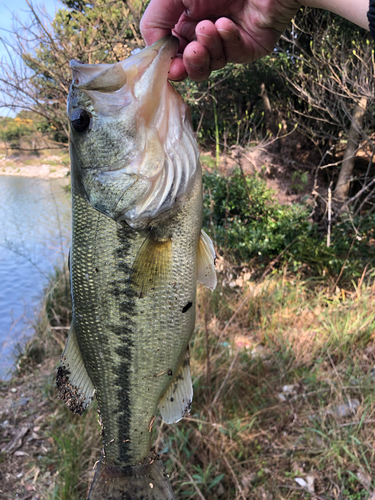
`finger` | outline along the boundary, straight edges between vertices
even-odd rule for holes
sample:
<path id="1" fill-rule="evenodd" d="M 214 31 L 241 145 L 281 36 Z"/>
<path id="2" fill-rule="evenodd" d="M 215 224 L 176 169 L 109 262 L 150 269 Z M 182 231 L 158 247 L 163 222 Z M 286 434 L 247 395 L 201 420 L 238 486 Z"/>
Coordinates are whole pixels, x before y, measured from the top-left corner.
<path id="1" fill-rule="evenodd" d="M 193 80 L 198 82 L 204 80 L 208 78 L 210 74 L 210 54 L 206 47 L 199 43 L 194 41 L 187 45 L 183 54 L 183 59 L 185 67 L 189 77 Z"/>
<path id="2" fill-rule="evenodd" d="M 187 73 L 181 54 L 178 54 L 174 59 L 174 60 L 168 73 L 168 79 L 175 81 L 179 81 L 184 79 L 187 77 Z"/>
<path id="3" fill-rule="evenodd" d="M 209 51 L 210 55 L 210 70 L 212 71 L 217 70 L 223 68 L 226 64 L 226 57 L 224 51 L 222 40 L 219 33 L 216 28 L 214 23 L 210 21 L 202 21 L 196 25 L 196 30 L 197 41 L 203 45 Z"/>
<path id="4" fill-rule="evenodd" d="M 185 7 L 182 0 L 151 0 L 141 20 L 140 26 L 140 30 L 145 40 L 147 45 L 151 45 L 162 37 L 170 35 L 172 31 L 185 9 Z"/>
<path id="5" fill-rule="evenodd" d="M 268 52 L 267 50 L 262 47 L 246 32 L 232 21 L 226 18 L 220 18 L 215 22 L 215 26 L 222 40 L 224 51 L 228 62 L 241 63 L 247 63 L 252 62 Z"/>

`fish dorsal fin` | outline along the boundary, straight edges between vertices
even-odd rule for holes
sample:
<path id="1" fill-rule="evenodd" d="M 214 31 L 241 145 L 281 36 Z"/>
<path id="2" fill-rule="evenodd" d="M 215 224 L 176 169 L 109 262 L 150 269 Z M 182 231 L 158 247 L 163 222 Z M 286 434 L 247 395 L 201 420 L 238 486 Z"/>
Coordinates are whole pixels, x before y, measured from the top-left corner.
<path id="1" fill-rule="evenodd" d="M 202 284 L 212 290 L 216 289 L 217 281 L 215 266 L 215 260 L 216 256 L 213 244 L 209 236 L 201 229 L 201 233 L 198 245 L 197 280 Z"/>
<path id="2" fill-rule="evenodd" d="M 193 391 L 190 370 L 189 352 L 183 360 L 183 362 L 172 381 L 167 390 L 161 398 L 159 402 L 159 407 L 163 421 L 169 424 L 177 422 L 190 413 L 193 395 Z"/>
<path id="3" fill-rule="evenodd" d="M 152 231 L 151 230 L 141 247 L 134 262 L 131 277 L 131 282 L 133 287 L 141 299 L 147 294 L 157 293 L 159 286 L 167 281 L 170 276 L 172 268 L 172 243 L 170 239 L 162 241 L 154 239 Z"/>
<path id="4" fill-rule="evenodd" d="M 94 392 L 94 386 L 86 370 L 80 349 L 78 343 L 76 333 L 72 323 L 64 352 L 62 356 L 57 375 L 56 383 L 60 398 L 65 401 L 69 409 L 75 413 L 82 414 L 92 400 Z"/>

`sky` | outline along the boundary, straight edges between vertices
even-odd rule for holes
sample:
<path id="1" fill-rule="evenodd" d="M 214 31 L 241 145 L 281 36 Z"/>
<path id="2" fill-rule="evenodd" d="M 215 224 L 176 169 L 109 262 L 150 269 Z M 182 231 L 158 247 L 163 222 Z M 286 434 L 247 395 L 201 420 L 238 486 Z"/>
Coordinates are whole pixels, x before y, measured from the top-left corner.
<path id="1" fill-rule="evenodd" d="M 7 34 L 5 30 L 12 30 L 12 14 L 15 13 L 20 18 L 24 20 L 28 20 L 28 8 L 26 0 L 0 0 L 0 37 L 6 37 Z M 51 18 L 53 18 L 55 13 L 62 5 L 58 0 L 33 0 L 32 3 L 36 6 L 44 5 Z M 0 43 L 0 59 L 6 56 L 6 52 L 2 43 Z M 6 110 L 0 110 L 0 115 L 11 116 Z"/>

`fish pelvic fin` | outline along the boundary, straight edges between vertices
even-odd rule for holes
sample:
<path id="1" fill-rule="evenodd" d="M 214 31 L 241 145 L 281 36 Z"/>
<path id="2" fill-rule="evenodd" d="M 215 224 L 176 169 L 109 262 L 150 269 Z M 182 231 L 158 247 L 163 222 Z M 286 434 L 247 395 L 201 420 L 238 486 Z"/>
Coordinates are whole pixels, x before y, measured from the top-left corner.
<path id="1" fill-rule="evenodd" d="M 156 457 L 150 458 L 144 463 L 139 465 L 122 468 L 104 464 L 100 460 L 97 467 L 87 500 L 176 500 L 167 475 L 164 469 L 162 462 Z"/>
<path id="2" fill-rule="evenodd" d="M 60 398 L 65 402 L 70 410 L 78 414 L 82 414 L 92 400 L 94 392 L 94 386 L 86 370 L 80 349 L 78 344 L 77 337 L 73 324 L 72 323 L 70 330 L 65 349 L 61 359 L 60 365 L 57 372 L 56 384 Z"/>
<path id="3" fill-rule="evenodd" d="M 193 390 L 190 371 L 190 366 L 189 353 L 188 351 L 183 361 L 183 362 L 172 381 L 167 390 L 161 398 L 159 403 L 159 407 L 163 421 L 169 424 L 177 422 L 190 413 L 193 395 Z"/>
<path id="4" fill-rule="evenodd" d="M 131 277 L 131 282 L 134 289 L 139 296 L 141 298 L 149 294 L 157 293 L 158 287 L 166 282 L 170 279 L 172 268 L 172 243 L 170 239 L 163 241 L 155 240 L 151 231 L 143 243 L 134 262 Z"/>
<path id="5" fill-rule="evenodd" d="M 198 251 L 197 274 L 197 281 L 204 285 L 212 291 L 216 288 L 217 282 L 215 267 L 215 263 L 216 255 L 213 244 L 209 236 L 202 230 L 198 244 Z"/>

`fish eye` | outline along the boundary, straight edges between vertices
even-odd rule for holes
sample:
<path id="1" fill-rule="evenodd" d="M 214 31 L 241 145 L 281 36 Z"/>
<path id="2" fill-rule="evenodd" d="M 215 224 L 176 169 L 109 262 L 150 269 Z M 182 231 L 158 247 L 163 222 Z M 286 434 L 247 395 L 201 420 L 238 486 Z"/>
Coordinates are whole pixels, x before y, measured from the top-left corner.
<path id="1" fill-rule="evenodd" d="M 71 120 L 72 127 L 73 127 L 75 131 L 80 133 L 85 131 L 89 126 L 90 122 L 90 116 L 88 112 L 86 110 L 82 109 L 78 109 L 73 112 Z"/>

